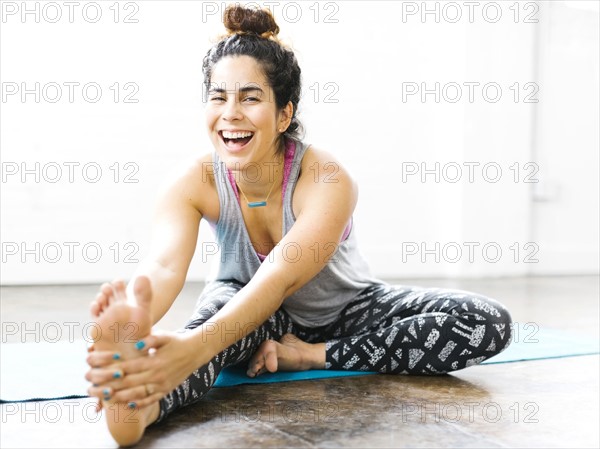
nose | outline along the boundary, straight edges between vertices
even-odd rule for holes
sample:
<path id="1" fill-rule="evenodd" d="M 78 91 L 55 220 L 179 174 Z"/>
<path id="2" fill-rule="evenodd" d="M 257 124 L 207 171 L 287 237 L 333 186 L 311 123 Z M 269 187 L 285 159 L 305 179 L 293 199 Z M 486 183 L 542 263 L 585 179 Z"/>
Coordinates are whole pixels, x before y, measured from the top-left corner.
<path id="1" fill-rule="evenodd" d="M 232 96 L 232 97 L 228 99 L 223 109 L 222 118 L 227 121 L 237 120 L 241 120 L 243 117 L 240 107 L 240 103 L 236 98 Z"/>

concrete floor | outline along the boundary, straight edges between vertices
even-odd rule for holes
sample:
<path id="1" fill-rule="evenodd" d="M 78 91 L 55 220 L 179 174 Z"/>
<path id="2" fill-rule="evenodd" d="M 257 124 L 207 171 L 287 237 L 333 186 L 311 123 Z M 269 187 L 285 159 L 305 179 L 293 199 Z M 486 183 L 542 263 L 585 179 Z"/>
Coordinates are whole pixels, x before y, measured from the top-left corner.
<path id="1" fill-rule="evenodd" d="M 599 447 L 599 356 L 581 356 L 537 361 L 476 366 L 441 377 L 380 375 L 220 388 L 211 390 L 200 403 L 179 412 L 163 425 L 150 428 L 139 447 L 397 447 Z M 539 277 L 473 280 L 405 279 L 389 282 L 462 289 L 478 292 L 499 300 L 509 308 L 515 322 L 534 322 L 540 326 L 562 329 L 598 338 L 599 277 Z M 103 418 L 94 414 L 91 399 L 21 404 L 6 414 L 8 405 L 1 406 L 0 448 L 47 448 L 52 447 L 108 448 L 116 447 L 105 427 Z M 0 288 L 2 321 L 24 323 L 31 328 L 49 323 L 82 322 L 88 317 L 87 307 L 97 288 L 93 286 L 6 287 Z M 175 330 L 185 322 L 203 285 L 189 282 L 172 309 L 158 326 Z M 3 342 L 17 342 L 23 339 L 22 335 L 3 335 Z M 65 331 L 62 339 L 70 338 Z"/>

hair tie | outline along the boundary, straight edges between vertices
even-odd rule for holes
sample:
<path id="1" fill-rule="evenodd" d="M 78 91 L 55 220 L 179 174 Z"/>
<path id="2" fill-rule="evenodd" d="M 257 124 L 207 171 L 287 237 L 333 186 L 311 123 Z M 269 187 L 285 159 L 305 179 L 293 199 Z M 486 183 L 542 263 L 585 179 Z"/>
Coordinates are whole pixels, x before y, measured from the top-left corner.
<path id="1" fill-rule="evenodd" d="M 264 39 L 268 39 L 275 40 L 275 33 L 272 31 L 266 31 L 260 34 L 257 33 L 253 31 L 249 31 L 239 30 L 232 31 L 230 30 L 227 34 L 228 38 L 229 36 L 240 35 L 252 35 L 257 36 Z"/>
<path id="2" fill-rule="evenodd" d="M 273 38 L 275 34 L 274 32 L 269 30 L 269 31 L 264 32 L 261 34 L 260 35 L 261 38 L 270 39 L 268 38 Z"/>

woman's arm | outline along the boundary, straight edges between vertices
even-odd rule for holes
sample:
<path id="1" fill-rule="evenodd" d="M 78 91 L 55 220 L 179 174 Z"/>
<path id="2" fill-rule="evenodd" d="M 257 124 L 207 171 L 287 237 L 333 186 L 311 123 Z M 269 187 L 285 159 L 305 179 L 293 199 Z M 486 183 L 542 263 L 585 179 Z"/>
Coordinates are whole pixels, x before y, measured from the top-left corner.
<path id="1" fill-rule="evenodd" d="M 212 357 L 254 330 L 274 313 L 281 305 L 284 299 L 299 289 L 319 273 L 338 247 L 341 237 L 357 203 L 358 191 L 356 184 L 347 171 L 328 153 L 311 148 L 306 151 L 301 168 L 304 175 L 298 182 L 294 195 L 298 197 L 297 207 L 300 211 L 293 226 L 265 260 L 250 282 L 235 295 L 220 311 L 188 335 L 193 346 L 207 349 L 196 352 L 197 366 L 204 364 Z"/>
<path id="2" fill-rule="evenodd" d="M 206 165 L 199 160 L 178 171 L 162 184 L 158 196 L 153 217 L 151 246 L 148 254 L 138 266 L 127 287 L 127 299 L 130 304 L 135 305 L 135 297 L 133 293 L 133 287 L 136 277 L 144 275 L 150 279 L 153 295 L 151 303 L 151 319 L 153 324 L 159 321 L 172 305 L 182 288 L 195 250 L 201 218 L 201 206 L 203 187 L 202 180 L 207 178 L 200 172 Z M 101 292 L 91 304 L 92 315 L 98 317 L 110 304 L 110 298 Z"/>

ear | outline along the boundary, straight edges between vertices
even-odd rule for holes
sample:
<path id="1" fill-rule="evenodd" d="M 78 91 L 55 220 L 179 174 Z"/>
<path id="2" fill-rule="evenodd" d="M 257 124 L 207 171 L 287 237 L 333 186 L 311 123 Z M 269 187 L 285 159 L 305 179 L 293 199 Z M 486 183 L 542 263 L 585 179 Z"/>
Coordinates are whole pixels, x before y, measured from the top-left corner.
<path id="1" fill-rule="evenodd" d="M 291 101 L 280 111 L 279 115 L 278 126 L 278 130 L 283 129 L 284 132 L 289 126 L 292 120 L 294 109 Z"/>

